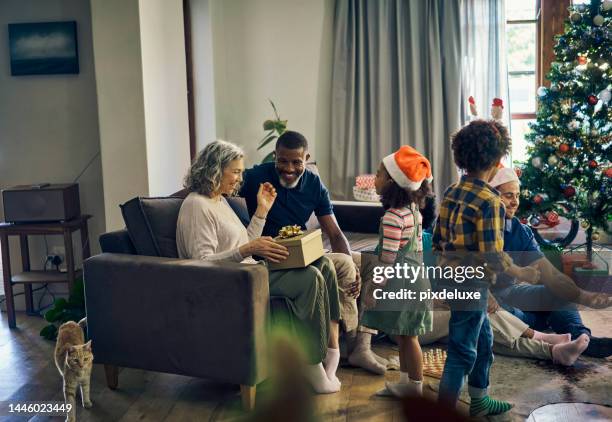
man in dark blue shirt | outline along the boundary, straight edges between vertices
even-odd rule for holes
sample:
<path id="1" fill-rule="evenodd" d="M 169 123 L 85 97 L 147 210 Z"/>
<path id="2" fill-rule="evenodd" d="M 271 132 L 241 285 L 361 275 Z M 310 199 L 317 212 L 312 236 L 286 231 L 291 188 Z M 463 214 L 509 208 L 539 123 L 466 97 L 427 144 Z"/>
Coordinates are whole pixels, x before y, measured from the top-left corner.
<path id="1" fill-rule="evenodd" d="M 570 333 L 574 340 L 582 334 L 586 334 L 591 338 L 584 354 L 595 357 L 606 357 L 612 355 L 612 339 L 604 337 L 593 337 L 590 330 L 584 325 L 580 315 L 572 303 L 576 303 L 595 308 L 605 308 L 612 304 L 609 296 L 605 294 L 584 291 L 577 286 L 571 278 L 557 270 L 541 251 L 530 228 L 519 221 L 515 216 L 519 204 L 520 192 L 519 182 L 513 171 L 504 168 L 489 183 L 499 191 L 506 210 L 506 221 L 504 233 L 504 251 L 508 251 L 516 264 L 523 266 L 528 265 L 536 267 L 541 273 L 540 284 L 532 285 L 521 283 L 505 275 L 500 275 L 496 284 L 491 290 L 502 306 L 529 325 L 533 329 L 541 331 L 551 329 L 558 333 Z"/>
<path id="2" fill-rule="evenodd" d="M 349 362 L 382 375 L 386 370 L 387 360 L 373 354 L 370 347 L 370 336 L 377 331 L 360 326 L 358 335 L 358 313 L 356 300 L 360 292 L 360 279 L 358 269 L 351 259 L 351 251 L 348 241 L 342 232 L 334 215 L 329 193 L 317 174 L 307 169 L 306 164 L 310 156 L 308 152 L 308 144 L 304 136 L 295 131 L 286 131 L 278 138 L 275 148 L 275 161 L 258 165 L 244 172 L 242 185 L 239 195 L 245 198 L 250 217 L 254 214 L 257 205 L 256 196 L 260 183 L 270 182 L 275 188 L 278 196 L 268 214 L 262 235 L 275 237 L 283 226 L 298 225 L 305 229 L 310 216 L 314 213 L 324 233 L 330 241 L 332 253 L 326 255 L 333 261 L 338 278 L 339 296 L 341 307 L 341 317 L 351 343 L 356 343 L 349 355 Z"/>

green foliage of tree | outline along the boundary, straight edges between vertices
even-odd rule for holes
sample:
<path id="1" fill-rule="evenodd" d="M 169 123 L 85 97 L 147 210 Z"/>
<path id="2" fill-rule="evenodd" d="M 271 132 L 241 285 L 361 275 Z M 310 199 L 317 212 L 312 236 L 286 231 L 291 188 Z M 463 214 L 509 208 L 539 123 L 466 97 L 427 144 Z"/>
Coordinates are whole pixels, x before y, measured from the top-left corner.
<path id="1" fill-rule="evenodd" d="M 611 25 L 612 1 L 591 0 L 590 4 L 574 5 L 569 10 L 569 18 L 565 24 L 565 32 L 556 38 L 555 52 L 556 58 L 547 77 L 551 84 L 549 88 L 541 87 L 537 90 L 539 103 L 536 122 L 530 125 L 530 132 L 525 136 L 529 143 L 526 163 L 517 163 L 522 172 L 521 179 L 522 187 L 519 214 L 525 217 L 543 215 L 548 211 L 553 210 L 570 219 L 578 219 L 587 231 L 587 247 L 590 254 L 593 239 L 597 241 L 600 230 L 612 231 L 612 150 L 611 146 L 612 112 L 610 97 L 612 85 L 612 30 Z"/>

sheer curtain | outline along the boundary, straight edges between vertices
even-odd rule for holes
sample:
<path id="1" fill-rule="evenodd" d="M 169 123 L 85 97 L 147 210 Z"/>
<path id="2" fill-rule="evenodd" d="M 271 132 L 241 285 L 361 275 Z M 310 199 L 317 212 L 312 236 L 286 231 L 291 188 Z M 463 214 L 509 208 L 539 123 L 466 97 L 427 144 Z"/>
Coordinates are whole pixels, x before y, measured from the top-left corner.
<path id="1" fill-rule="evenodd" d="M 333 198 L 352 199 L 351 188 L 356 175 L 375 171 L 381 159 L 402 145 L 413 146 L 429 158 L 432 163 L 436 195 L 441 195 L 447 186 L 457 179 L 457 171 L 452 159 L 449 136 L 469 120 L 467 99 L 471 95 L 475 97 L 481 117 L 489 118 L 492 99 L 498 97 L 504 100 L 505 123 L 509 123 L 508 90 L 506 62 L 504 0 L 336 0 L 334 23 L 334 40 L 332 90 L 332 121 L 330 187 Z"/>
<path id="2" fill-rule="evenodd" d="M 461 37 L 462 97 L 464 103 L 462 120 L 465 124 L 469 119 L 467 97 L 473 96 L 477 104 L 479 116 L 483 118 L 490 118 L 490 110 L 493 97 L 501 98 L 504 104 L 503 122 L 509 127 L 510 116 L 505 37 L 505 0 L 461 0 Z"/>

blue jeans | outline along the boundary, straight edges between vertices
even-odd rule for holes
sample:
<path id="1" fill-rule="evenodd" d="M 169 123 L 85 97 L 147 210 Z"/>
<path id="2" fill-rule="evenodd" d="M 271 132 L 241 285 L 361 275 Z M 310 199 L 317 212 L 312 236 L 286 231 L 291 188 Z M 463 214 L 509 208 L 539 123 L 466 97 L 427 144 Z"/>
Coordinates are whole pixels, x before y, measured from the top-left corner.
<path id="1" fill-rule="evenodd" d="M 545 285 L 513 285 L 494 293 L 501 306 L 527 324 L 533 329 L 540 331 L 552 330 L 557 333 L 570 333 L 573 340 L 585 332 L 590 338 L 591 332 L 583 323 L 580 314 L 573 305 L 555 296 Z"/>
<path id="2" fill-rule="evenodd" d="M 464 377 L 468 374 L 468 383 L 470 396 L 476 398 L 486 396 L 489 383 L 489 370 L 493 360 L 492 346 L 494 341 L 486 310 L 479 311 L 451 311 L 449 326 L 449 337 L 448 352 L 443 374 L 440 384 L 438 400 L 454 408 L 464 382 Z"/>

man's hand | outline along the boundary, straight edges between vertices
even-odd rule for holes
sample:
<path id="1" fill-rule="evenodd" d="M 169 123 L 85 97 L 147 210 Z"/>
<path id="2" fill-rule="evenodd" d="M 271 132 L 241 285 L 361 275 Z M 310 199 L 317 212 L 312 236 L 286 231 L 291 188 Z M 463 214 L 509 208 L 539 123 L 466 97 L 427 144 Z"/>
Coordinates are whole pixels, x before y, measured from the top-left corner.
<path id="1" fill-rule="evenodd" d="M 584 305 L 596 309 L 603 309 L 612 306 L 612 296 L 605 293 L 590 292 L 582 290 L 580 293 L 580 298 L 578 302 Z"/>
<path id="2" fill-rule="evenodd" d="M 525 267 L 521 267 L 519 271 L 519 277 L 517 277 L 522 281 L 532 284 L 537 284 L 540 279 L 540 271 L 533 267 L 527 266 Z"/>
<path id="3" fill-rule="evenodd" d="M 489 291 L 488 295 L 487 312 L 489 314 L 497 312 L 500 308 L 500 306 L 492 294 Z"/>
<path id="4" fill-rule="evenodd" d="M 361 289 L 361 278 L 359 269 L 357 265 L 355 265 L 356 275 L 355 281 L 348 286 L 348 290 L 347 292 L 348 296 L 352 298 L 356 298 L 360 295 Z"/>

